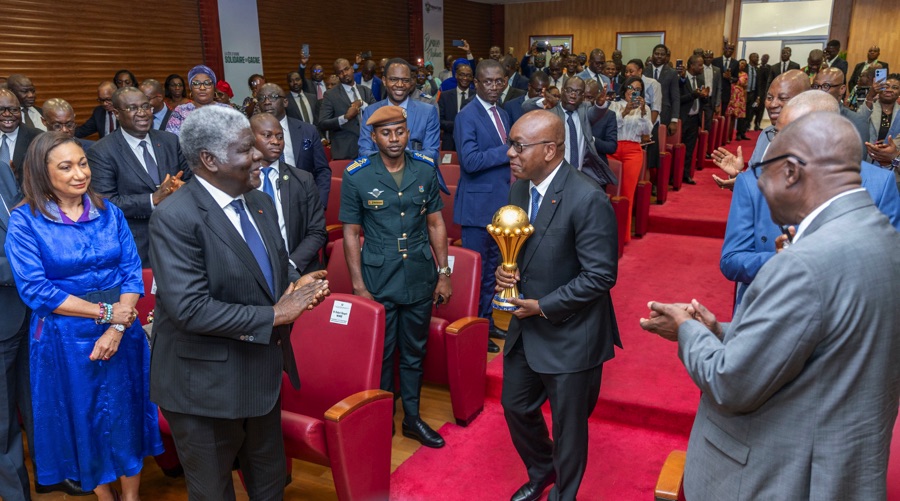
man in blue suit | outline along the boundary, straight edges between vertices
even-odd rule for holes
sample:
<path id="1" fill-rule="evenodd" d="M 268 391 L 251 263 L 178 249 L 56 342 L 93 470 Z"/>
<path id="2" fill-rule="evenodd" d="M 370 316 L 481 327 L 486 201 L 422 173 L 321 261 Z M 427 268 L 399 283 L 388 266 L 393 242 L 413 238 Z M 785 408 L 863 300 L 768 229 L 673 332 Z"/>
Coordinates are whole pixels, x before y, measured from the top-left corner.
<path id="1" fill-rule="evenodd" d="M 491 301 L 494 293 L 495 278 L 494 273 L 499 261 L 499 249 L 486 230 L 486 225 L 490 223 L 494 214 L 508 199 L 510 180 L 510 166 L 507 154 L 507 139 L 510 126 L 509 116 L 497 103 L 506 84 L 504 68 L 495 60 L 487 59 L 477 64 L 475 80 L 476 99 L 459 112 L 455 120 L 455 141 L 461 169 L 460 180 L 454 203 L 453 221 L 462 226 L 462 243 L 464 247 L 480 253 L 482 260 L 482 282 L 479 306 L 480 316 L 489 320 L 492 336 L 503 337 L 493 326 Z M 499 347 L 489 340 L 489 352 L 499 352 Z"/>
<path id="2" fill-rule="evenodd" d="M 736 178 L 719 268 L 727 278 L 738 283 L 735 307 L 740 304 L 743 294 L 764 263 L 774 256 L 784 237 L 775 245 L 782 231 L 772 220 L 768 206 L 754 176 L 745 171 Z M 900 229 L 900 197 L 891 172 L 864 162 L 861 165 L 862 187 L 866 189 L 878 208 L 888 217 L 894 227 Z M 827 93 L 814 90 L 801 93 L 794 97 L 782 108 L 777 122 L 778 128 L 782 130 L 795 120 L 811 113 L 824 111 L 840 114 L 838 102 Z"/>
<path id="3" fill-rule="evenodd" d="M 549 87 L 549 76 L 540 70 L 539 72 L 534 72 L 529 80 L 527 94 L 519 97 L 507 102 L 503 106 L 509 115 L 511 125 L 515 123 L 525 112 L 523 109 L 523 105 L 526 100 L 542 96 L 544 91 Z"/>
<path id="4" fill-rule="evenodd" d="M 375 111 L 384 106 L 392 105 L 404 108 L 407 112 L 407 124 L 409 136 L 406 149 L 413 152 L 418 152 L 432 159 L 436 159 L 440 150 L 440 122 L 437 107 L 409 98 L 409 94 L 415 85 L 409 64 L 403 59 L 396 58 L 390 60 L 385 66 L 384 73 L 387 84 L 387 98 L 370 105 L 364 110 L 361 122 L 359 140 L 359 157 L 367 157 L 379 151 L 372 138 L 372 127 L 365 123 Z M 446 187 L 438 176 L 443 189 Z"/>
<path id="5" fill-rule="evenodd" d="M 372 60 L 367 60 L 362 63 L 362 69 L 354 74 L 354 78 L 357 84 L 367 87 L 372 91 L 372 93 L 376 100 L 381 100 L 384 94 L 383 89 L 383 81 L 375 75 L 376 63 Z"/>

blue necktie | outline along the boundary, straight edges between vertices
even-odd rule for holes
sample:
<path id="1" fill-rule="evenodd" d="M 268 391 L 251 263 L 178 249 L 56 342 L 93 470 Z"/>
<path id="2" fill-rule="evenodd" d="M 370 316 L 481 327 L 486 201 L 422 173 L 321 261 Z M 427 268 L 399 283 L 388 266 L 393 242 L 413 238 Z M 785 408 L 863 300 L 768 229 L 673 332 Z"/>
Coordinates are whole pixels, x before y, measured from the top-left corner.
<path id="1" fill-rule="evenodd" d="M 240 218 L 240 223 L 244 238 L 249 248 L 260 268 L 273 295 L 275 294 L 273 273 L 267 252 L 262 240 L 250 220 L 240 199 L 235 199 L 229 204 L 237 211 Z"/>
<path id="2" fill-rule="evenodd" d="M 569 131 L 568 135 L 569 135 L 570 154 L 569 163 L 574 167 L 580 170 L 578 143 L 578 139 L 577 132 L 573 118 L 573 112 L 566 112 L 568 116 L 567 121 Z"/>
<path id="3" fill-rule="evenodd" d="M 531 212 L 529 222 L 533 224 L 536 218 L 539 208 L 541 200 L 541 196 L 536 187 L 531 187 Z"/>
<path id="4" fill-rule="evenodd" d="M 143 150 L 143 156 L 147 171 L 152 180 L 158 187 L 161 183 L 158 166 L 156 162 L 148 150 L 147 141 L 143 140 L 139 143 Z"/>
<path id="5" fill-rule="evenodd" d="M 269 176 L 270 172 L 274 169 L 271 167 L 262 167 L 263 177 L 263 191 L 271 197 L 273 201 L 277 204 L 276 198 L 273 185 Z"/>
<path id="6" fill-rule="evenodd" d="M 8 136 L 4 134 L 2 137 L 2 143 L 0 143 L 0 162 L 7 163 L 5 164 L 10 164 L 10 150 L 8 142 Z"/>

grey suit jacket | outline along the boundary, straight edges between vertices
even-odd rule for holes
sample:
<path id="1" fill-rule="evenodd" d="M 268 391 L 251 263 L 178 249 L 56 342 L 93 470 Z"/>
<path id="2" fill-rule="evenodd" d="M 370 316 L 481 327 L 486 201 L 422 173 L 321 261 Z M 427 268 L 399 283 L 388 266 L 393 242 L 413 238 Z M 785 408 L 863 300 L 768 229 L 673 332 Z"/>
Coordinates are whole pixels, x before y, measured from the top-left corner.
<path id="1" fill-rule="evenodd" d="M 592 368 L 614 357 L 614 346 L 621 346 L 610 291 L 617 279 L 617 225 L 609 197 L 587 178 L 564 160 L 545 194 L 534 222 L 534 233 L 525 243 L 518 257 L 521 278 L 519 288 L 526 299 L 537 299 L 546 317 L 534 316 L 520 320 L 514 317 L 510 322 L 505 350 L 506 355 L 521 335 L 529 366 L 536 372 L 552 374 L 574 373 Z M 509 202 L 527 211 L 530 204 L 529 181 L 517 180 L 510 189 Z"/>
<path id="2" fill-rule="evenodd" d="M 120 128 L 95 143 L 85 152 L 92 171 L 92 185 L 97 192 L 109 198 L 125 215 L 129 228 L 132 232 L 143 267 L 148 267 L 149 259 L 148 222 L 154 209 L 151 202 L 151 195 L 157 190 L 157 186 L 140 162 L 125 139 L 123 130 Z M 181 151 L 177 136 L 169 132 L 150 129 L 146 138 L 152 145 L 159 169 L 160 181 L 168 174 L 174 176 L 180 171 L 184 171 L 182 180 L 188 180 L 192 177 L 191 171 Z"/>
<path id="3" fill-rule="evenodd" d="M 678 119 L 680 102 L 680 92 L 679 77 L 676 71 L 667 65 L 663 65 L 660 71 L 658 80 L 662 89 L 662 107 L 659 117 L 660 124 L 664 125 L 668 125 L 672 119 Z M 644 68 L 644 76 L 653 78 L 654 67 L 651 65 Z"/>
<path id="4" fill-rule="evenodd" d="M 12 153 L 11 160 L 15 178 L 21 182 L 23 178 L 23 173 L 24 163 L 28 149 L 31 143 L 42 131 L 37 129 L 32 128 L 23 124 L 18 127 L 18 134 L 14 150 Z"/>
<path id="5" fill-rule="evenodd" d="M 349 109 L 351 102 L 342 85 L 339 84 L 325 93 L 321 104 L 318 125 L 321 131 L 330 131 L 332 159 L 336 160 L 357 158 L 359 152 L 358 145 L 360 126 L 359 120 L 363 110 L 354 118 L 341 125 L 339 120 Z M 368 104 L 374 104 L 376 101 L 370 89 L 361 85 L 355 85 L 362 100 Z"/>
<path id="6" fill-rule="evenodd" d="M 609 184 L 618 184 L 618 180 L 609 167 L 607 162 L 601 158 L 596 149 L 593 134 L 593 128 L 589 118 L 590 112 L 592 105 L 588 103 L 582 103 L 577 110 L 581 125 L 582 132 L 585 137 L 585 154 L 581 156 L 582 160 L 582 166 L 574 166 L 577 170 L 581 171 L 596 182 L 602 186 Z M 566 110 L 559 104 L 550 110 L 565 122 L 567 118 Z M 534 105 L 529 104 L 529 109 Z M 538 99 L 534 97 L 534 102 Z"/>
<path id="7" fill-rule="evenodd" d="M 782 500 L 813 499 L 870 500 L 885 499 L 888 452 L 900 396 L 900 310 L 897 306 L 897 285 L 900 281 L 900 235 L 864 191 L 841 196 L 817 216 L 793 245 L 767 262 L 747 290 L 731 324 L 724 324 L 722 341 L 694 319 L 683 323 L 678 332 L 679 355 L 692 379 L 703 393 L 688 445 L 684 487 L 687 499 Z"/>
<path id="8" fill-rule="evenodd" d="M 289 265 L 284 243 L 280 233 L 275 205 L 269 196 L 254 189 L 244 195 L 247 213 L 255 222 L 268 254 L 274 280 L 274 294 L 269 288 L 262 272 L 247 244 L 207 189 L 195 180 L 181 188 L 160 204 L 150 220 L 150 259 L 157 285 L 155 318 L 151 346 L 150 398 L 165 410 L 212 418 L 235 419 L 260 416 L 270 411 L 279 399 L 284 368 L 296 389 L 300 387 L 289 336 L 291 325 L 273 327 L 275 304 L 291 280 L 300 277 Z"/>
<path id="9" fill-rule="evenodd" d="M 0 341 L 8 340 L 17 333 L 22 324 L 26 309 L 17 291 L 12 271 L 4 248 L 8 228 L 9 212 L 21 201 L 21 194 L 9 165 L 5 163 L 0 163 L 0 206 L 0 307 L 4 311 L 0 318 Z"/>

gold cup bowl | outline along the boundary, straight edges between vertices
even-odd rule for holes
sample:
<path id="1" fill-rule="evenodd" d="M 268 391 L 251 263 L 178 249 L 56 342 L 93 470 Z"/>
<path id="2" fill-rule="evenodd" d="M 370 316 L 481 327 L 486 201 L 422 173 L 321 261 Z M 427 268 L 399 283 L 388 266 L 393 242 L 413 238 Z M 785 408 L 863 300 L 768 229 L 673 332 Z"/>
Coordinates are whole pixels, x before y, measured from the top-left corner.
<path id="1" fill-rule="evenodd" d="M 529 222 L 527 212 L 516 205 L 507 205 L 497 210 L 493 217 L 491 224 L 487 225 L 486 229 L 498 245 L 501 257 L 501 265 L 504 270 L 513 273 L 517 270 L 517 259 L 525 241 L 533 234 L 534 228 Z M 492 305 L 494 309 L 504 311 L 514 311 L 518 307 L 508 302 L 509 298 L 522 298 L 515 285 L 501 291 L 493 297 Z"/>

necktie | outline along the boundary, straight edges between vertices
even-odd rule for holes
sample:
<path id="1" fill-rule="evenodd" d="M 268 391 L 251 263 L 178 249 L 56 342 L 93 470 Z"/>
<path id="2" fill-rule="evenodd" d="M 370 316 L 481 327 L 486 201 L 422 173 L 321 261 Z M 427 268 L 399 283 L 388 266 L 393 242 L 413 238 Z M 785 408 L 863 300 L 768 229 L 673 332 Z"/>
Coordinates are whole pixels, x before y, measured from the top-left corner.
<path id="1" fill-rule="evenodd" d="M 302 119 L 306 122 L 312 124 L 312 121 L 310 117 L 310 113 L 308 109 L 307 104 L 304 99 L 302 95 L 298 95 L 296 101 L 301 112 Z"/>
<path id="2" fill-rule="evenodd" d="M 2 143 L 0 143 L 0 162 L 4 163 L 9 164 L 11 159 L 9 143 L 8 137 L 5 133 L 2 136 Z"/>
<path id="3" fill-rule="evenodd" d="M 784 61 L 782 69 L 782 73 L 786 72 L 787 70 L 788 63 Z"/>
<path id="4" fill-rule="evenodd" d="M 467 90 L 462 90 L 461 95 L 460 93 L 460 98 L 458 106 L 458 111 L 461 110 L 461 109 L 467 98 Z"/>
<path id="5" fill-rule="evenodd" d="M 273 295 L 275 294 L 273 273 L 266 249 L 262 240 L 250 220 L 244 208 L 243 200 L 239 199 L 235 199 L 229 205 L 235 209 L 239 215 L 241 228 L 245 241 L 259 266 Z"/>
<path id="6" fill-rule="evenodd" d="M 324 83 L 320 82 L 316 84 L 317 92 L 317 99 L 322 99 L 323 95 Z"/>
<path id="7" fill-rule="evenodd" d="M 270 174 L 273 169 L 272 167 L 262 167 L 263 185 L 263 191 L 271 197 L 273 201 L 277 204 L 276 195 L 275 197 L 274 188 L 270 178 Z"/>
<path id="8" fill-rule="evenodd" d="M 599 74 L 595 74 L 595 79 L 602 88 L 602 82 Z"/>
<path id="9" fill-rule="evenodd" d="M 695 115 L 699 110 L 699 100 L 695 98 L 692 104 L 692 106 L 689 112 L 689 115 Z M 697 84 L 694 75 L 690 75 L 690 82 L 692 91 L 697 90 Z"/>
<path id="10" fill-rule="evenodd" d="M 499 136 L 502 142 L 505 146 L 507 139 L 507 135 L 504 126 L 495 105 L 490 108 Z"/>
<path id="11" fill-rule="evenodd" d="M 574 112 L 566 112 L 568 116 L 567 118 L 569 149 L 570 153 L 569 163 L 575 168 L 580 170 L 578 140 L 577 132 L 573 116 Z"/>
<path id="12" fill-rule="evenodd" d="M 108 111 L 107 123 L 108 127 L 107 134 L 112 134 L 115 130 L 115 120 L 114 113 L 110 111 L 109 113 Z"/>
<path id="13" fill-rule="evenodd" d="M 755 89 L 756 87 L 755 83 L 756 81 L 756 71 L 754 67 L 750 66 L 749 70 L 750 74 L 750 80 L 748 89 L 751 93 L 753 91 L 750 89 Z"/>
<path id="14" fill-rule="evenodd" d="M 536 187 L 531 187 L 531 208 L 529 222 L 533 224 L 536 218 L 539 208 L 542 197 Z"/>
<path id="15" fill-rule="evenodd" d="M 654 68 L 654 78 L 655 80 L 659 80 L 659 68 Z"/>
<path id="16" fill-rule="evenodd" d="M 361 100 L 360 96 L 355 85 L 352 87 L 351 87 L 353 94 L 354 98 L 354 102 L 355 101 Z"/>
<path id="17" fill-rule="evenodd" d="M 30 108 L 23 108 L 22 111 L 26 125 L 32 128 L 34 128 L 34 123 L 30 115 Z"/>
<path id="18" fill-rule="evenodd" d="M 147 141 L 143 140 L 139 143 L 143 150 L 143 156 L 147 172 L 155 184 L 158 186 L 161 182 L 158 165 L 149 151 Z"/>

